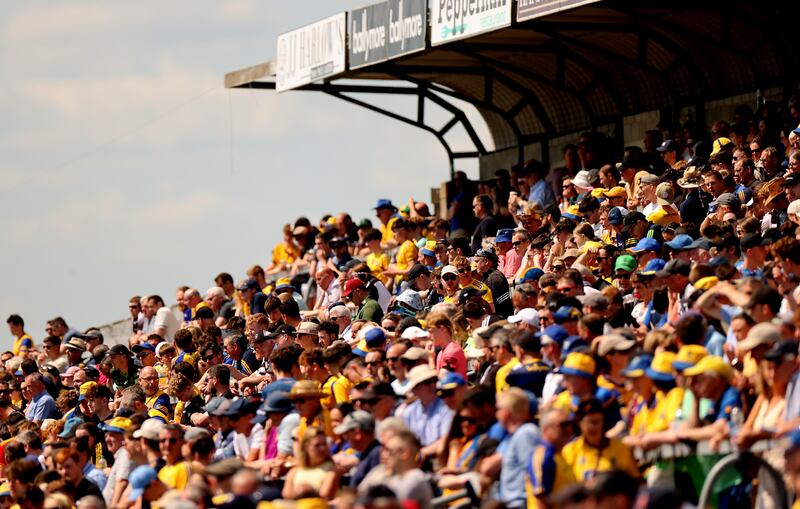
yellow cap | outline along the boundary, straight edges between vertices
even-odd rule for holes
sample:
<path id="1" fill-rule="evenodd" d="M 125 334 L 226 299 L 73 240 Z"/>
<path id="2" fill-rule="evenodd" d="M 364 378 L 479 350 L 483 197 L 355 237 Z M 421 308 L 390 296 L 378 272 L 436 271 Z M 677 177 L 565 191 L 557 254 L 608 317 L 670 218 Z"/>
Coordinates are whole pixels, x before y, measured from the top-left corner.
<path id="1" fill-rule="evenodd" d="M 605 189 L 603 188 L 596 188 L 592 190 L 590 194 L 594 197 L 600 199 L 598 198 L 602 198 L 605 194 Z"/>
<path id="2" fill-rule="evenodd" d="M 713 149 L 710 155 L 715 155 L 721 151 L 723 147 L 733 142 L 728 138 L 724 137 L 720 137 L 713 142 Z"/>
<path id="3" fill-rule="evenodd" d="M 88 381 L 80 385 L 79 390 L 79 395 L 85 395 L 88 391 L 90 388 L 95 387 L 99 384 L 93 381 Z"/>
<path id="4" fill-rule="evenodd" d="M 652 379 L 658 381 L 672 381 L 674 380 L 672 363 L 676 357 L 676 353 L 665 351 L 658 353 L 654 356 L 650 366 L 646 371 L 647 376 Z"/>
<path id="5" fill-rule="evenodd" d="M 707 350 L 701 345 L 685 345 L 681 347 L 672 363 L 675 370 L 681 371 L 695 365 L 708 354 Z"/>
<path id="6" fill-rule="evenodd" d="M 694 283 L 694 287 L 701 290 L 707 290 L 711 288 L 717 284 L 720 280 L 715 276 L 708 276 L 698 280 Z"/>
<path id="7" fill-rule="evenodd" d="M 130 419 L 126 417 L 114 417 L 111 419 L 106 421 L 100 425 L 100 428 L 108 432 L 117 432 L 122 433 L 131 427 L 132 423 Z"/>
<path id="8" fill-rule="evenodd" d="M 587 378 L 593 378 L 595 373 L 596 367 L 594 359 L 589 355 L 578 352 L 575 352 L 568 354 L 564 362 L 557 372 L 567 375 L 581 376 Z"/>
<path id="9" fill-rule="evenodd" d="M 608 198 L 627 197 L 627 193 L 624 187 L 619 186 L 615 186 L 608 190 L 603 193 L 603 197 L 604 196 Z"/>
<path id="10" fill-rule="evenodd" d="M 733 369 L 720 357 L 708 355 L 701 359 L 697 364 L 684 370 L 683 374 L 690 377 L 705 374 L 710 374 L 720 376 L 729 381 L 733 375 Z"/>

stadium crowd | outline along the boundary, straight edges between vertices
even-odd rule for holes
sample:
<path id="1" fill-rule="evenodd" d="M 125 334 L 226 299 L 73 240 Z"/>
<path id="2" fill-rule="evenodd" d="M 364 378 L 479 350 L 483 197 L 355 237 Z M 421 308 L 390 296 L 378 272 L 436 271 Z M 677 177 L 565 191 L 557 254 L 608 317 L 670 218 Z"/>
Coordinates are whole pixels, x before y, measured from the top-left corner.
<path id="1" fill-rule="evenodd" d="M 132 328 L 127 344 L 106 345 L 100 329 L 73 330 L 62 317 L 48 321 L 44 336 L 36 340 L 18 314 L 6 320 L 15 343 L 0 359 L 0 509 L 254 507 L 431 509 L 466 505 L 493 508 L 679 507 L 694 502 L 723 445 L 746 450 L 759 443 L 762 458 L 781 475 L 791 496 L 800 489 L 800 309 L 800 135 L 798 109 L 770 105 L 755 112 L 739 107 L 732 122 L 715 121 L 709 134 L 690 121 L 677 130 L 648 130 L 642 145 L 616 150 L 614 140 L 589 131 L 564 149 L 564 165 L 550 169 L 534 159 L 477 183 L 459 171 L 448 185 L 448 209 L 434 216 L 424 202 L 377 200 L 374 217 L 355 223 L 347 213 L 288 224 L 268 263 L 251 267 L 241 281 L 221 272 L 204 294 L 192 287 L 178 287 L 175 308 L 158 295 L 135 296 L 128 303 Z M 781 507 L 765 468 L 718 482 L 713 503 L 718 507 Z M 707 454 L 667 458 L 656 451 L 678 443 L 707 444 Z"/>

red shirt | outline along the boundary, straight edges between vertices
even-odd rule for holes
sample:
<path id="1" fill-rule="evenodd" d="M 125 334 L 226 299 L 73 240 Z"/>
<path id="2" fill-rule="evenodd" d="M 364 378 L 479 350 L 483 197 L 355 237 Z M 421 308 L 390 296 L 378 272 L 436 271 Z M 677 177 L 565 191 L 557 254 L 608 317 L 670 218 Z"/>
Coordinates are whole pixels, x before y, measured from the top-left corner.
<path id="1" fill-rule="evenodd" d="M 437 356 L 436 363 L 436 367 L 437 371 L 441 371 L 441 369 L 445 368 L 449 370 L 460 374 L 466 378 L 467 362 L 463 349 L 456 343 L 452 341 L 444 347 Z"/>

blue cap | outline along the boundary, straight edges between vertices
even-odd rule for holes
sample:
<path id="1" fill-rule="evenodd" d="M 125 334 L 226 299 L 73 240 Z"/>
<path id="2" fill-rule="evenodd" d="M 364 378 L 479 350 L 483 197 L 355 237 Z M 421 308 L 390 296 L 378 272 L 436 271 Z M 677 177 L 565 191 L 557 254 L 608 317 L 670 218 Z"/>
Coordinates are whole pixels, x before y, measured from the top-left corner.
<path id="1" fill-rule="evenodd" d="M 59 435 L 60 438 L 65 438 L 70 437 L 76 427 L 84 422 L 81 418 L 72 416 L 65 423 L 63 431 Z"/>
<path id="2" fill-rule="evenodd" d="M 365 341 L 368 347 L 372 348 L 380 345 L 386 341 L 386 336 L 383 330 L 379 327 L 374 327 L 366 332 L 364 336 Z"/>
<path id="3" fill-rule="evenodd" d="M 708 238 L 704 237 L 700 237 L 692 242 L 686 249 L 697 249 L 708 250 L 712 247 L 712 243 Z"/>
<path id="4" fill-rule="evenodd" d="M 570 353 L 577 351 L 585 351 L 589 349 L 589 345 L 581 337 L 577 335 L 569 336 L 564 340 L 562 350 L 562 357 L 566 357 Z"/>
<path id="5" fill-rule="evenodd" d="M 426 248 L 419 249 L 421 254 L 426 257 L 434 257 L 436 256 L 434 251 L 431 250 Z"/>
<path id="6" fill-rule="evenodd" d="M 547 327 L 541 332 L 541 341 L 542 345 L 553 343 L 558 344 L 560 348 L 564 343 L 564 342 L 569 336 L 568 331 L 561 325 L 554 324 Z"/>
<path id="7" fill-rule="evenodd" d="M 501 229 L 497 231 L 495 239 L 496 243 L 504 242 L 511 243 L 514 231 L 513 229 Z"/>
<path id="8" fill-rule="evenodd" d="M 713 267 L 715 268 L 725 264 L 729 263 L 729 259 L 723 256 L 717 255 L 712 258 L 707 262 L 709 266 Z"/>
<path id="9" fill-rule="evenodd" d="M 446 390 L 453 389 L 457 387 L 465 386 L 467 382 L 463 375 L 453 372 L 448 372 L 445 376 L 437 382 L 437 389 L 442 390 Z"/>
<path id="10" fill-rule="evenodd" d="M 537 268 L 531 268 L 526 271 L 520 282 L 523 283 L 529 281 L 538 281 L 544 273 L 543 269 Z"/>
<path id="11" fill-rule="evenodd" d="M 156 350 L 155 346 L 154 346 L 148 342 L 146 342 L 139 344 L 135 345 L 130 349 L 134 353 L 138 353 L 145 350 L 153 352 L 157 351 Z"/>
<path id="12" fill-rule="evenodd" d="M 650 354 L 641 354 L 643 355 L 638 355 L 632 358 L 626 368 L 620 373 L 624 376 L 631 378 L 641 377 L 645 375 L 651 364 L 653 356 Z"/>
<path id="13" fill-rule="evenodd" d="M 374 209 L 389 208 L 395 210 L 396 210 L 396 208 L 389 199 L 378 199 L 374 208 Z"/>
<path id="14" fill-rule="evenodd" d="M 226 398 L 221 396 L 217 396 L 210 399 L 206 405 L 202 407 L 202 410 L 209 414 L 210 414 L 219 408 L 221 404 L 225 402 Z"/>
<path id="15" fill-rule="evenodd" d="M 265 422 L 269 418 L 269 414 L 274 413 L 289 413 L 293 411 L 294 407 L 292 402 L 289 398 L 289 393 L 284 391 L 273 391 L 268 397 L 265 403 L 257 410 L 256 415 L 250 422 L 254 424 L 260 424 Z"/>
<path id="16" fill-rule="evenodd" d="M 638 273 L 648 276 L 651 275 L 655 275 L 659 271 L 663 270 L 666 265 L 666 261 L 660 258 L 656 258 L 649 261 L 643 270 Z"/>
<path id="17" fill-rule="evenodd" d="M 649 251 L 659 252 L 660 246 L 659 242 L 655 239 L 648 237 L 646 237 L 639 240 L 635 246 L 628 251 L 635 253 Z"/>
<path id="18" fill-rule="evenodd" d="M 679 234 L 674 237 L 673 240 L 665 243 L 666 246 L 673 250 L 683 250 L 687 248 L 694 240 L 692 237 L 686 234 Z"/>
<path id="19" fill-rule="evenodd" d="M 560 323 L 571 320 L 579 320 L 582 316 L 581 311 L 574 307 L 570 306 L 561 306 L 556 312 L 552 314 L 552 316 L 556 323 Z"/>
<path id="20" fill-rule="evenodd" d="M 615 208 L 610 209 L 607 216 L 609 224 L 614 225 L 618 225 L 623 223 L 624 217 L 621 208 L 617 207 L 613 207 Z"/>
<path id="21" fill-rule="evenodd" d="M 129 497 L 129 501 L 135 501 L 140 498 L 153 481 L 158 478 L 158 474 L 155 469 L 148 465 L 142 465 L 133 470 L 133 471 L 130 475 L 129 480 L 131 487 L 131 491 Z"/>

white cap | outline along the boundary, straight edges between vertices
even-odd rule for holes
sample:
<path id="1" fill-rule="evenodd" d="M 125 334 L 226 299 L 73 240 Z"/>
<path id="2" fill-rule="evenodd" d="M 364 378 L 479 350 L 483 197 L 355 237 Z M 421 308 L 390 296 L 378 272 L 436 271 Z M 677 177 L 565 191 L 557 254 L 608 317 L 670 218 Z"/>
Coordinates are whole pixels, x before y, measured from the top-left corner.
<path id="1" fill-rule="evenodd" d="M 401 336 L 402 339 L 407 339 L 412 340 L 426 338 L 430 335 L 428 332 L 416 326 L 411 326 L 404 330 Z"/>
<path id="2" fill-rule="evenodd" d="M 540 323 L 540 319 L 538 311 L 532 308 L 524 308 L 514 315 L 508 317 L 508 322 L 513 324 L 525 321 L 524 322 L 531 326 L 539 327 Z"/>
<path id="3" fill-rule="evenodd" d="M 452 265 L 448 265 L 444 267 L 443 267 L 441 271 L 441 276 L 448 274 L 458 275 L 458 271 L 456 267 Z"/>

